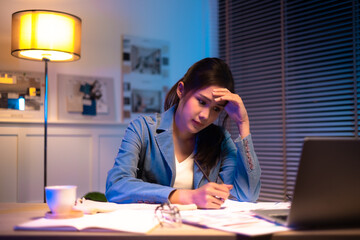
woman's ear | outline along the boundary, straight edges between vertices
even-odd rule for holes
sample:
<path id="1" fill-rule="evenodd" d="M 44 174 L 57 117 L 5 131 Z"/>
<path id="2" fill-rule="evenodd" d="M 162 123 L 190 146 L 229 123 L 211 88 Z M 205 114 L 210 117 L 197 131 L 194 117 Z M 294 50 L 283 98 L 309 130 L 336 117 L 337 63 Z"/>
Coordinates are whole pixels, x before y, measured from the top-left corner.
<path id="1" fill-rule="evenodd" d="M 177 86 L 177 87 L 176 91 L 179 98 L 180 99 L 183 97 L 185 89 L 184 91 L 184 83 L 181 81 L 180 81 Z"/>

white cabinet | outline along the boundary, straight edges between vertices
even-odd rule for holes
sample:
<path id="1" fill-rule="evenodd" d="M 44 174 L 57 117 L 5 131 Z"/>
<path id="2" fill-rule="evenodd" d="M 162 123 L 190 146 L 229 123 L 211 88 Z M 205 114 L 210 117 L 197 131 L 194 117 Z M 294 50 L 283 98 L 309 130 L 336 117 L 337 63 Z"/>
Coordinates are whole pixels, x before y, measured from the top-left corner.
<path id="1" fill-rule="evenodd" d="M 97 191 L 104 192 L 106 180 L 107 172 L 112 166 L 126 128 L 125 124 L 72 124 L 48 123 L 47 166 L 47 185 L 58 185 L 69 184 L 78 186 L 77 194 L 79 198 L 90 191 Z M 44 164 L 43 160 L 44 150 L 43 124 L 39 123 L 0 123 L 0 202 L 43 202 L 43 180 L 44 175 L 43 168 Z"/>

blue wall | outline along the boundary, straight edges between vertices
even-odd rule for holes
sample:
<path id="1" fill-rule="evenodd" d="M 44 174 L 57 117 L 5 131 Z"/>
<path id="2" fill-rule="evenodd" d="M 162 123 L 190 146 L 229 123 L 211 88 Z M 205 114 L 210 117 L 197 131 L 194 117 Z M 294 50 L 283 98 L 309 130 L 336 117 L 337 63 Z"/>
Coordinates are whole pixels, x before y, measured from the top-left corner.
<path id="1" fill-rule="evenodd" d="M 121 38 L 123 34 L 141 37 L 169 41 L 170 45 L 170 77 L 169 86 L 181 78 L 189 66 L 202 58 L 209 56 L 217 56 L 216 18 L 213 22 L 209 21 L 216 16 L 216 12 L 211 6 L 216 4 L 217 0 L 53 0 L 49 1 L 35 0 L 0 0 L 0 70 L 44 72 L 44 63 L 23 60 L 12 57 L 10 53 L 11 43 L 11 14 L 16 11 L 28 9 L 45 9 L 62 11 L 74 14 L 82 18 L 82 53 L 80 61 L 65 63 L 49 63 L 49 121 L 57 121 L 57 73 L 87 76 L 101 76 L 114 78 L 117 107 L 117 117 L 119 121 L 121 114 L 121 79 L 122 75 L 121 64 Z"/>

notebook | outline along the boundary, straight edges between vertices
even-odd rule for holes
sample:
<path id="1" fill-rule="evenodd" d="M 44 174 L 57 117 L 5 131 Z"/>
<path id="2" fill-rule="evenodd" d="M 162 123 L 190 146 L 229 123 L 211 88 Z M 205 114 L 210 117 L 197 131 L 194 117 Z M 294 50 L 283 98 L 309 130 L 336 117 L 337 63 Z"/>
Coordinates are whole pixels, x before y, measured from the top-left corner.
<path id="1" fill-rule="evenodd" d="M 255 210 L 253 212 L 259 217 L 296 229 L 324 228 L 360 226 L 360 140 L 340 138 L 306 138 L 304 142 L 293 195 L 291 209 Z"/>

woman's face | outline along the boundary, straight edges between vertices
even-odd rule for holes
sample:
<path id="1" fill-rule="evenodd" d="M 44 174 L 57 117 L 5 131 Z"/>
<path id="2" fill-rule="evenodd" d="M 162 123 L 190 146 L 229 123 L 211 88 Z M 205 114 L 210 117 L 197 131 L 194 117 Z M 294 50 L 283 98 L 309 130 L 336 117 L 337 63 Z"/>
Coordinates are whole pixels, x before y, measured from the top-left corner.
<path id="1" fill-rule="evenodd" d="M 192 95 L 184 97 L 183 84 L 182 86 L 178 85 L 178 95 L 180 99 L 179 105 L 176 112 L 175 117 L 175 122 L 179 130 L 184 133 L 196 134 L 197 133 L 208 126 L 216 120 L 223 109 L 226 103 L 225 101 L 219 102 L 215 102 L 213 95 L 213 90 L 221 87 L 214 85 L 216 86 L 210 86 L 188 94 Z"/>

